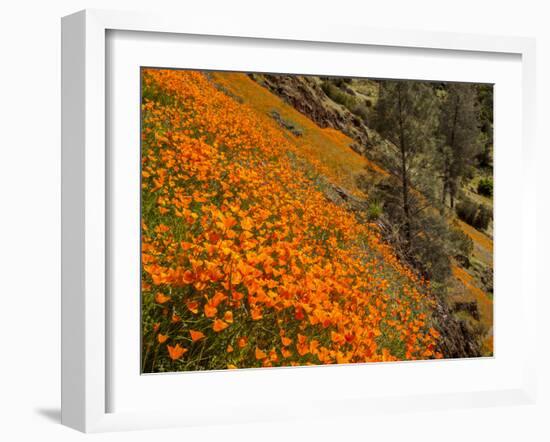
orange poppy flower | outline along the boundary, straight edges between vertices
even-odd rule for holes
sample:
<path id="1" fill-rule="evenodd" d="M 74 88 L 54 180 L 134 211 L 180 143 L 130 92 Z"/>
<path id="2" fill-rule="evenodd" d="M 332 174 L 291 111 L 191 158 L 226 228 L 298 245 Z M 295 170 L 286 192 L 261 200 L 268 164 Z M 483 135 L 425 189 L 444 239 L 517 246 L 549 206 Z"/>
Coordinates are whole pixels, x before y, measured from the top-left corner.
<path id="1" fill-rule="evenodd" d="M 266 358 L 267 356 L 267 354 L 263 351 L 256 347 L 255 352 L 255 356 L 257 360 L 261 360 Z"/>
<path id="2" fill-rule="evenodd" d="M 199 340 L 204 338 L 205 336 L 201 331 L 191 330 L 189 330 L 190 335 L 193 342 L 195 342 Z"/>
<path id="3" fill-rule="evenodd" d="M 262 318 L 262 312 L 259 308 L 253 307 L 251 310 L 251 318 L 254 320 L 258 320 Z"/>
<path id="4" fill-rule="evenodd" d="M 217 313 L 217 308 L 213 306 L 209 303 L 206 303 L 204 307 L 204 312 L 205 316 L 209 318 L 214 317 Z"/>
<path id="5" fill-rule="evenodd" d="M 224 320 L 229 323 L 233 323 L 233 313 L 230 311 L 226 311 L 224 315 Z"/>
<path id="6" fill-rule="evenodd" d="M 219 332 L 224 330 L 225 329 L 230 325 L 219 319 L 215 319 L 213 325 L 213 329 L 215 332 Z"/>
<path id="7" fill-rule="evenodd" d="M 195 301 L 189 300 L 191 301 L 187 301 L 186 304 L 187 308 L 193 313 L 196 314 L 198 313 L 199 303 L 196 301 Z"/>
<path id="8" fill-rule="evenodd" d="M 292 340 L 290 338 L 286 337 L 282 336 L 284 337 L 281 337 L 282 343 L 285 347 L 290 345 L 292 342 Z"/>
<path id="9" fill-rule="evenodd" d="M 167 348 L 168 352 L 171 359 L 174 360 L 180 359 L 188 350 L 187 349 L 182 347 L 178 344 L 177 343 L 175 347 L 168 345 Z"/>
<path id="10" fill-rule="evenodd" d="M 165 294 L 158 292 L 155 296 L 155 301 L 160 304 L 163 304 L 169 301 L 170 301 L 171 297 L 169 296 L 163 295 Z"/>

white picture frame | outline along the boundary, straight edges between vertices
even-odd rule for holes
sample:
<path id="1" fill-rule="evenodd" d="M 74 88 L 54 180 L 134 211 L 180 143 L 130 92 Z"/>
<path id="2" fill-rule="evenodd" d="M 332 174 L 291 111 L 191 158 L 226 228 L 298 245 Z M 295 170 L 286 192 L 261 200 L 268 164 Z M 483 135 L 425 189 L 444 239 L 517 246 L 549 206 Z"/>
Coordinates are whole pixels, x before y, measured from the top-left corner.
<path id="1" fill-rule="evenodd" d="M 481 56 L 485 53 L 512 54 L 521 57 L 522 90 L 521 149 L 523 188 L 534 189 L 534 175 L 535 43 L 533 39 L 408 31 L 394 31 L 308 24 L 298 29 L 280 24 L 258 28 L 254 23 L 218 22 L 206 17 L 193 17 L 186 20 L 176 17 L 93 10 L 86 10 L 63 18 L 62 25 L 62 349 L 62 424 L 87 432 L 206 424 L 206 416 L 192 415 L 181 410 L 158 413 L 147 411 L 109 412 L 108 397 L 111 387 L 108 374 L 109 358 L 108 330 L 110 314 L 106 291 L 109 231 L 107 225 L 109 199 L 106 173 L 108 165 L 106 123 L 108 86 L 106 80 L 107 51 L 106 36 L 109 31 L 155 32 L 163 35 L 236 37 L 291 42 L 312 42 L 399 48 L 473 52 Z M 534 345 L 535 339 L 526 339 L 520 356 L 523 367 L 521 383 L 510 388 L 471 391 L 471 392 L 348 398 L 316 402 L 308 409 L 293 408 L 291 416 L 298 417 L 369 413 L 373 409 L 391 411 L 532 403 L 536 395 Z M 522 334 L 526 338 L 535 336 L 535 323 L 526 319 L 536 317 L 536 286 L 532 261 L 536 255 L 536 193 L 523 189 L 521 195 L 522 210 L 521 247 L 521 284 Z M 290 415 L 279 407 L 259 409 L 252 402 L 239 405 L 250 412 L 245 419 L 229 413 L 219 418 L 227 422 L 286 418 Z"/>

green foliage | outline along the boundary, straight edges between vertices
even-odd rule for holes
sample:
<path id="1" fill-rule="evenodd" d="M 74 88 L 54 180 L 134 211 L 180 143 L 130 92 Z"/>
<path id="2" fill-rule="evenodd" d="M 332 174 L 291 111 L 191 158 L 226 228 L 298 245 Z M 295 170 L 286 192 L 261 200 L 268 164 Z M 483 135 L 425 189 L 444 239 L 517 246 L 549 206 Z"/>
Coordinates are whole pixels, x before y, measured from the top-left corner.
<path id="1" fill-rule="evenodd" d="M 363 102 L 355 97 L 355 92 L 348 86 L 351 82 L 351 79 L 341 78 L 326 78 L 321 85 L 322 89 L 331 100 L 345 107 L 352 113 L 360 118 L 364 124 L 366 124 L 369 116 L 369 109 L 372 105 L 372 101 L 367 99 Z"/>
<path id="2" fill-rule="evenodd" d="M 418 262 L 417 266 L 422 272 L 426 276 L 431 280 L 440 283 L 446 281 L 451 275 L 451 264 L 449 250 L 451 244 L 449 240 L 449 232 L 445 221 L 441 218 L 424 212 L 416 221 L 415 226 L 415 236 L 412 243 L 412 250 L 414 258 Z"/>
<path id="3" fill-rule="evenodd" d="M 478 206 L 476 203 L 469 199 L 464 199 L 456 205 L 456 212 L 459 218 L 465 222 L 473 226 L 475 222 Z"/>
<path id="4" fill-rule="evenodd" d="M 438 117 L 437 99 L 432 88 L 428 84 L 416 81 L 385 81 L 381 86 L 374 119 L 375 127 L 382 136 L 388 140 L 393 149 L 388 152 L 387 160 L 385 165 L 397 179 L 392 190 L 391 200 L 398 210 L 391 210 L 397 217 L 391 217 L 399 220 L 400 229 L 403 233 L 404 241 L 403 245 L 405 253 L 410 259 L 416 260 L 413 241 L 416 237 L 415 226 L 419 213 L 417 197 L 411 190 L 419 183 L 418 176 L 411 173 L 418 167 L 427 153 L 433 149 Z M 395 195 L 396 189 L 400 196 Z"/>
<path id="5" fill-rule="evenodd" d="M 336 85 L 331 81 L 324 81 L 321 86 L 322 89 L 329 98 L 335 102 L 344 106 L 349 109 L 355 108 L 356 104 L 356 99 L 343 91 Z"/>
<path id="6" fill-rule="evenodd" d="M 368 205 L 367 216 L 368 220 L 370 221 L 374 221 L 380 218 L 383 212 L 383 208 L 382 204 L 377 201 L 373 201 Z"/>
<path id="7" fill-rule="evenodd" d="M 471 168 L 480 149 L 479 140 L 480 135 L 479 126 L 479 107 L 475 88 L 472 84 L 458 83 L 451 83 L 445 86 L 445 94 L 442 100 L 439 127 L 440 139 L 436 157 L 436 161 L 443 181 L 442 200 L 444 204 L 448 195 L 451 199 L 451 205 L 458 195 L 460 184 L 471 172 Z"/>
<path id="8" fill-rule="evenodd" d="M 491 170 L 493 166 L 493 154 L 492 135 L 485 132 L 481 131 L 479 137 L 478 142 L 481 147 L 480 151 L 476 158 L 479 168 Z"/>
<path id="9" fill-rule="evenodd" d="M 450 252 L 462 265 L 467 267 L 470 263 L 469 259 L 473 252 L 473 243 L 472 239 L 456 226 L 449 226 L 449 230 Z"/>
<path id="10" fill-rule="evenodd" d="M 482 230 L 487 228 L 493 216 L 491 209 L 482 204 L 477 204 L 469 198 L 465 198 L 456 205 L 456 212 L 459 218 L 470 225 L 478 229 Z"/>
<path id="11" fill-rule="evenodd" d="M 480 137 L 480 141 L 482 148 L 477 157 L 479 167 L 488 169 L 492 168 L 493 134 L 493 85 L 487 84 L 480 84 L 476 86 L 477 92 L 477 101 L 479 104 L 479 116 L 481 136 Z"/>
<path id="12" fill-rule="evenodd" d="M 493 195 L 493 180 L 490 178 L 483 178 L 479 180 L 477 187 L 477 192 L 481 195 L 488 197 L 492 197 Z"/>
<path id="13" fill-rule="evenodd" d="M 320 79 L 324 82 L 329 82 L 339 88 L 345 87 L 347 85 L 352 83 L 353 79 L 349 77 L 320 77 Z"/>
<path id="14" fill-rule="evenodd" d="M 407 168 L 413 165 L 414 159 L 417 154 L 430 151 L 435 142 L 439 111 L 437 99 L 432 88 L 427 83 L 415 81 L 392 81 L 382 82 L 373 123 L 376 130 L 400 151 L 395 153 L 399 157 L 402 153 L 400 149 L 404 149 L 407 163 Z M 398 166 L 397 175 L 402 173 L 401 167 Z"/>
<path id="15" fill-rule="evenodd" d="M 401 258 L 408 263 L 421 274 L 435 283 L 441 285 L 451 276 L 451 257 L 459 258 L 463 263 L 468 261 L 473 249 L 472 240 L 459 230 L 449 226 L 443 217 L 426 203 L 424 199 L 418 196 L 412 197 L 410 202 L 412 214 L 410 226 L 411 230 L 410 242 L 408 242 L 405 228 L 406 216 L 401 203 L 401 191 L 397 178 L 389 178 L 373 185 L 364 180 L 358 180 L 358 185 L 362 187 L 367 185 L 372 199 L 376 204 L 384 209 L 381 213 L 377 213 L 383 227 L 383 232 L 386 240 L 391 243 L 400 254 Z M 368 217 L 374 204 L 370 203 L 367 212 Z"/>
<path id="16" fill-rule="evenodd" d="M 481 204 L 480 203 L 474 227 L 481 229 L 487 229 L 488 226 L 493 217 L 493 213 L 491 209 L 485 205 Z"/>
<path id="17" fill-rule="evenodd" d="M 368 103 L 371 101 L 366 100 L 365 104 L 358 104 L 353 107 L 353 108 L 349 110 L 356 115 L 361 118 L 362 121 L 366 124 L 368 120 L 369 111 L 367 102 Z"/>

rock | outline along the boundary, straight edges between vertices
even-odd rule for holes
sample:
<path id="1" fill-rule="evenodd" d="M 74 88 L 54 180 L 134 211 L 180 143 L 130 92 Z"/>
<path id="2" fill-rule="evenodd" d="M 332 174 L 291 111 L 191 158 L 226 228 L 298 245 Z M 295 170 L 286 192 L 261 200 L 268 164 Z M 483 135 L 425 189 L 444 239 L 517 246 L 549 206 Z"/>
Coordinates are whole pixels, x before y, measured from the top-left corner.
<path id="1" fill-rule="evenodd" d="M 327 182 L 325 184 L 324 193 L 327 199 L 336 204 L 344 206 L 350 210 L 360 219 L 361 219 L 368 207 L 368 202 L 354 196 L 350 192 L 343 188 L 334 184 Z"/>
<path id="2" fill-rule="evenodd" d="M 288 130 L 294 135 L 298 137 L 304 136 L 303 135 L 303 131 L 299 128 L 292 122 L 284 119 L 281 116 L 277 111 L 273 110 L 269 114 L 279 125 Z"/>
<path id="3" fill-rule="evenodd" d="M 480 339 L 476 336 L 464 322 L 456 318 L 449 308 L 446 302 L 438 297 L 436 306 L 433 313 L 433 319 L 435 323 L 435 328 L 440 332 L 441 336 L 438 345 L 438 350 L 443 354 L 445 358 L 456 358 L 481 357 Z"/>
<path id="4" fill-rule="evenodd" d="M 366 145 L 354 142 L 349 145 L 350 148 L 356 152 L 362 155 L 366 155 L 367 149 Z"/>
<path id="5" fill-rule="evenodd" d="M 487 291 L 491 293 L 493 293 L 493 273 L 492 268 L 485 268 L 481 274 L 481 282 L 486 290 Z"/>
<path id="6" fill-rule="evenodd" d="M 471 302 L 456 302 L 454 305 L 454 311 L 457 312 L 463 311 L 471 315 L 474 319 L 479 321 L 480 317 L 477 302 L 473 301 Z"/>
<path id="7" fill-rule="evenodd" d="M 466 256 L 461 254 L 458 254 L 454 256 L 455 260 L 463 267 L 465 268 L 469 268 L 470 266 L 470 262 L 469 257 Z"/>

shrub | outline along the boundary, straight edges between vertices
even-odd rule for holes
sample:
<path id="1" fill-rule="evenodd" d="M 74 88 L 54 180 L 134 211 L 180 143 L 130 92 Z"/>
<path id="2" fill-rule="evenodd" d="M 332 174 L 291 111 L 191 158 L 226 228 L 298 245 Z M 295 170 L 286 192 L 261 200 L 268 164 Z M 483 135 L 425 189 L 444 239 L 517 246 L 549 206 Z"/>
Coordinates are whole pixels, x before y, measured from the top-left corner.
<path id="1" fill-rule="evenodd" d="M 322 89 L 329 98 L 335 102 L 344 106 L 349 109 L 355 108 L 355 99 L 347 94 L 341 90 L 339 88 L 329 81 L 324 81 L 321 86 Z"/>
<path id="2" fill-rule="evenodd" d="M 368 118 L 368 109 L 366 105 L 356 105 L 351 109 L 352 113 L 356 115 L 361 118 L 361 119 L 366 125 Z"/>
<path id="3" fill-rule="evenodd" d="M 381 204 L 377 201 L 372 201 L 368 206 L 367 213 L 367 217 L 369 221 L 374 221 L 378 219 L 379 219 L 382 214 L 383 209 Z"/>
<path id="4" fill-rule="evenodd" d="M 411 212 L 416 213 L 410 220 L 411 238 L 409 243 L 404 227 L 406 219 L 402 206 L 401 189 L 398 181 L 393 177 L 381 181 L 372 187 L 370 194 L 373 201 L 377 201 L 383 209 L 383 213 L 379 214 L 383 221 L 385 239 L 401 252 L 400 258 L 404 260 L 419 273 L 433 282 L 444 283 L 451 274 L 450 259 L 449 231 L 445 220 L 427 211 L 419 210 L 423 203 L 412 195 L 410 200 Z M 373 208 L 372 202 L 367 209 L 367 218 Z"/>
<path id="5" fill-rule="evenodd" d="M 483 204 L 477 204 L 469 199 L 464 199 L 456 205 L 456 212 L 459 218 L 465 222 L 478 229 L 482 230 L 487 228 L 493 216 L 492 210 Z"/>
<path id="6" fill-rule="evenodd" d="M 478 183 L 477 188 L 477 192 L 481 195 L 488 197 L 492 197 L 493 195 L 493 180 L 490 178 L 482 178 Z"/>
<path id="7" fill-rule="evenodd" d="M 473 251 L 473 242 L 471 238 L 467 235 L 459 228 L 454 226 L 450 226 L 449 231 L 449 240 L 451 245 L 450 250 L 451 253 L 462 265 L 467 267 L 470 264 L 469 259 Z"/>
<path id="8" fill-rule="evenodd" d="M 473 226 L 475 224 L 475 220 L 478 208 L 478 207 L 471 199 L 465 199 L 461 201 L 456 205 L 456 212 L 459 218 L 465 222 Z"/>
<path id="9" fill-rule="evenodd" d="M 478 212 L 476 218 L 476 225 L 473 227 L 476 227 L 480 229 L 487 229 L 488 226 L 493 216 L 492 210 L 486 206 L 480 203 Z"/>
<path id="10" fill-rule="evenodd" d="M 336 86 L 340 88 L 345 87 L 346 84 L 350 84 L 352 83 L 352 79 L 347 77 L 339 77 L 337 78 L 330 79 Z"/>
<path id="11" fill-rule="evenodd" d="M 443 220 L 430 216 L 424 216 L 423 219 L 419 220 L 419 224 L 416 228 L 416 234 L 411 245 L 411 253 L 416 266 L 421 272 L 426 277 L 431 281 L 439 283 L 444 283 L 451 274 L 451 265 L 450 258 L 448 253 L 447 228 Z"/>

